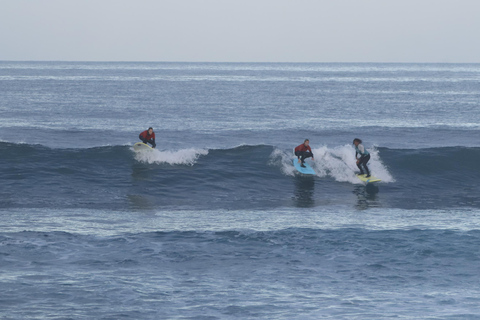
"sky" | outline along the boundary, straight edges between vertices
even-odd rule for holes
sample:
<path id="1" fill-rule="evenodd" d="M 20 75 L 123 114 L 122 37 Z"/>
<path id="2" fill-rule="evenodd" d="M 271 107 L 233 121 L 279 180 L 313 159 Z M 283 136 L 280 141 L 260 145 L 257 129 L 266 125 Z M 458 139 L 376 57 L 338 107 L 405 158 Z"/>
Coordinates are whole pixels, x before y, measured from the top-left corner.
<path id="1" fill-rule="evenodd" d="M 0 60 L 15 61 L 156 61 L 221 62 L 405 62 L 480 63 L 480 0 L 227 0 L 0 0 Z"/>

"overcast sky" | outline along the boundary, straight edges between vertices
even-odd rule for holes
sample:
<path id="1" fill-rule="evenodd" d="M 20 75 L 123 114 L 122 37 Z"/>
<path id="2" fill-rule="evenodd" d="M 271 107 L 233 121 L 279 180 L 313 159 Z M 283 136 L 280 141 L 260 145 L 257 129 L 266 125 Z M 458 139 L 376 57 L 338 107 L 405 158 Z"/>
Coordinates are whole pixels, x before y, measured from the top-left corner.
<path id="1" fill-rule="evenodd" d="M 58 60 L 81 61 L 185 61 L 250 62 L 480 62 L 480 0 L 229 0 L 0 0 L 0 60 Z"/>

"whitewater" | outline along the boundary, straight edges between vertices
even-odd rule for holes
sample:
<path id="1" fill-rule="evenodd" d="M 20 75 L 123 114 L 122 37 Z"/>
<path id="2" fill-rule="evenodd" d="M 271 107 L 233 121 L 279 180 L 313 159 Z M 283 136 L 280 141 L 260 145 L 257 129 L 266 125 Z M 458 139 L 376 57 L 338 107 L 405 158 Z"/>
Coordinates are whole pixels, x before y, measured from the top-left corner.
<path id="1" fill-rule="evenodd" d="M 0 319 L 479 319 L 480 169 L 480 64 L 370 64 L 53 62 L 0 62 L 0 285 Z M 361 138 L 371 155 L 370 170 L 383 182 L 366 185 L 357 179 L 352 139 Z M 310 177 L 297 173 L 292 166 L 292 149 L 308 137 L 316 159 L 310 163 L 318 174 Z M 157 150 L 136 154 L 132 147 L 141 132 L 152 126 L 157 133 Z"/>

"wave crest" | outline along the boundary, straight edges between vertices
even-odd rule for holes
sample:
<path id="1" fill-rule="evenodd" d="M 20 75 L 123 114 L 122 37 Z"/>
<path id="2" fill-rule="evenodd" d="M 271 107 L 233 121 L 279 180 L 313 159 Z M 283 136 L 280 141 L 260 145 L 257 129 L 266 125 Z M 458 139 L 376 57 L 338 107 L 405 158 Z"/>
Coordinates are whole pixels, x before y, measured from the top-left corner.
<path id="1" fill-rule="evenodd" d="M 188 165 L 193 166 L 197 160 L 200 156 L 208 154 L 208 150 L 202 149 L 190 148 L 185 149 L 181 149 L 176 151 L 161 151 L 157 149 L 135 152 L 135 160 L 145 163 L 152 164 L 159 164 L 166 163 L 172 165 Z"/>
<path id="2" fill-rule="evenodd" d="M 313 150 L 316 156 L 315 167 L 320 173 L 327 174 L 332 177 L 337 181 L 341 182 L 360 183 L 355 174 L 358 170 L 355 159 L 355 151 L 349 144 L 332 148 L 322 147 Z M 394 179 L 380 158 L 379 152 L 376 147 L 371 147 L 369 150 L 371 157 L 370 161 L 368 163 L 371 173 L 386 183 L 395 181 Z"/>

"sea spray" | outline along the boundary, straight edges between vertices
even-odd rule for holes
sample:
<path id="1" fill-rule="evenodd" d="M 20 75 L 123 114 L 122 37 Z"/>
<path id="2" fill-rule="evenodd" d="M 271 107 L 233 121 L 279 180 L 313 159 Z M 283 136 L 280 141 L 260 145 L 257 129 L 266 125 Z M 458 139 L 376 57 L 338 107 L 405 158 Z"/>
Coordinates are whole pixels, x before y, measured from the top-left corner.
<path id="1" fill-rule="evenodd" d="M 338 182 L 348 182 L 356 184 L 361 183 L 355 175 L 358 170 L 355 159 L 355 150 L 349 145 L 344 145 L 331 148 L 324 146 L 313 150 L 316 156 L 315 167 L 325 171 Z M 382 161 L 378 149 L 372 146 L 369 150 L 371 158 L 368 164 L 373 175 L 379 178 L 384 182 L 394 182 L 394 179 Z"/>
<path id="2" fill-rule="evenodd" d="M 314 161 L 307 160 L 315 170 L 318 177 L 330 177 L 339 182 L 348 182 L 354 184 L 359 184 L 363 183 L 354 175 L 358 170 L 355 161 L 355 150 L 349 145 L 344 145 L 331 148 L 326 146 L 319 147 L 312 150 L 314 154 Z M 270 165 L 279 166 L 283 174 L 290 176 L 295 176 L 297 172 L 291 163 L 293 157 L 293 153 L 275 148 L 270 156 Z M 378 150 L 375 146 L 369 149 L 371 155 L 371 159 L 368 164 L 373 174 L 384 182 L 394 182 L 394 179 L 382 161 Z"/>
<path id="3" fill-rule="evenodd" d="M 135 154 L 135 158 L 137 161 L 152 164 L 157 164 L 166 163 L 172 165 L 194 165 L 197 160 L 200 156 L 208 154 L 208 150 L 191 148 L 174 151 L 161 151 L 157 149 L 137 152 Z"/>

